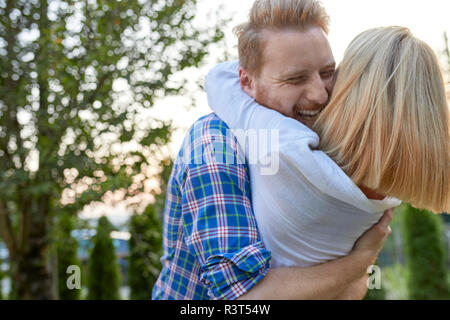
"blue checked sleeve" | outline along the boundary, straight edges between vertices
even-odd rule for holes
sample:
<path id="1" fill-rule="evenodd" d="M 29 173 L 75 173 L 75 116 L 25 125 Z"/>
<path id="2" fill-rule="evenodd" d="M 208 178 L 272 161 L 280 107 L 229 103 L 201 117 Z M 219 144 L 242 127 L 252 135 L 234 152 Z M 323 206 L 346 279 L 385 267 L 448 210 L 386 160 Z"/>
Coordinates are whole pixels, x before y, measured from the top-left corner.
<path id="1" fill-rule="evenodd" d="M 222 164 L 213 162 L 196 165 L 189 165 L 186 171 L 182 201 L 182 213 L 185 242 L 190 252 L 196 257 L 200 264 L 199 279 L 208 289 L 208 294 L 211 299 L 236 299 L 247 292 L 265 276 L 269 270 L 270 253 L 260 239 L 250 200 L 250 186 L 246 164 Z"/>

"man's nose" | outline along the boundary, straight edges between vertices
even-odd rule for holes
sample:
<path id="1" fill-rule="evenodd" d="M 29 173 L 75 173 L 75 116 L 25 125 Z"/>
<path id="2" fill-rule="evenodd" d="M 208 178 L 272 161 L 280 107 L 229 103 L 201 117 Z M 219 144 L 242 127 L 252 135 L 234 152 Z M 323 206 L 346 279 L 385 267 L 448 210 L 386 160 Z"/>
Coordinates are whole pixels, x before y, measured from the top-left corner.
<path id="1" fill-rule="evenodd" d="M 306 94 L 306 98 L 310 104 L 318 104 L 322 105 L 326 103 L 328 101 L 329 95 L 328 91 L 327 90 L 326 84 L 322 78 L 321 79 L 320 75 L 316 75 L 311 80 L 308 86 Z"/>

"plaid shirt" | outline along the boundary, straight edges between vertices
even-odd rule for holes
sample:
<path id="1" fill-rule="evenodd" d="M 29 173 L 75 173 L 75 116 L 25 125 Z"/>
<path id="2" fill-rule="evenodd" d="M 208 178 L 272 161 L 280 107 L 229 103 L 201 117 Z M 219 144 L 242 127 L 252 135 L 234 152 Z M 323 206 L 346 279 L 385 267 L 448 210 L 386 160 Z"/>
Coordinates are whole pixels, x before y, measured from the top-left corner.
<path id="1" fill-rule="evenodd" d="M 260 239 L 251 204 L 250 184 L 245 156 L 241 150 L 236 139 L 231 133 L 227 125 L 213 113 L 199 119 L 187 134 L 172 171 L 168 186 L 164 217 L 164 238 L 163 243 L 164 253 L 161 259 L 162 270 L 152 292 L 152 299 L 187 299 L 191 300 L 210 299 L 236 299 L 245 293 L 263 278 L 269 270 L 270 254 Z"/>

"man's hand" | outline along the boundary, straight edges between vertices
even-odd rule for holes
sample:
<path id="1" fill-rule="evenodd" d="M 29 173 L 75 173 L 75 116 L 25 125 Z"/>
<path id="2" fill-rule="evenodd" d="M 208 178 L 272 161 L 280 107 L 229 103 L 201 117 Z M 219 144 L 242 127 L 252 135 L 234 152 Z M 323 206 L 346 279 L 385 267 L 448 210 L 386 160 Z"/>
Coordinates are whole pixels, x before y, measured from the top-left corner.
<path id="1" fill-rule="evenodd" d="M 389 225 L 392 221 L 394 208 L 386 211 L 380 221 L 360 237 L 355 244 L 351 254 L 356 255 L 363 258 L 363 264 L 369 266 L 374 264 L 385 242 L 392 231 Z M 355 281 L 336 297 L 336 299 L 343 300 L 362 300 L 368 291 L 367 284 L 368 275 L 364 274 L 362 277 Z"/>
<path id="2" fill-rule="evenodd" d="M 367 291 L 367 268 L 374 264 L 380 251 L 391 231 L 389 224 L 392 220 L 393 209 L 386 211 L 378 223 L 360 237 L 349 255 L 329 262 L 309 267 L 274 268 L 270 270 L 266 276 L 248 292 L 238 299 L 245 300 L 302 299 L 362 299 Z"/>
<path id="3" fill-rule="evenodd" d="M 360 254 L 368 259 L 368 266 L 373 265 L 375 262 L 385 242 L 392 231 L 389 225 L 391 223 L 393 216 L 394 208 L 387 210 L 377 224 L 363 234 L 356 242 L 354 246 L 353 250 L 351 254 Z"/>

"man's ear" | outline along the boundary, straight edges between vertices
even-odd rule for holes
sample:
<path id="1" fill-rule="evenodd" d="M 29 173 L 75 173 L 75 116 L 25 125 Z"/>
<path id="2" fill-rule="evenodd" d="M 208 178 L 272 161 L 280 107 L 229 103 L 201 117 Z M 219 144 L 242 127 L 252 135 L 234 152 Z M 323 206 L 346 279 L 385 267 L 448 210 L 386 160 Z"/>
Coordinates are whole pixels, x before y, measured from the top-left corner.
<path id="1" fill-rule="evenodd" d="M 245 68 L 239 67 L 239 74 L 241 89 L 248 95 L 254 99 L 255 97 L 255 92 L 254 79 Z"/>

